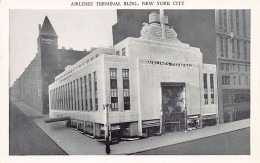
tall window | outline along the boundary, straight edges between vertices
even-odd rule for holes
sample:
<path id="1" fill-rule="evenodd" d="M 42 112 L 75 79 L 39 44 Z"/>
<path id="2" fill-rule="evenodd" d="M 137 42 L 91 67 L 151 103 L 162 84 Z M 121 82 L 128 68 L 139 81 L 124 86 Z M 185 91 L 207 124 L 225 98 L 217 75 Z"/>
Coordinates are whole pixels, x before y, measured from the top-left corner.
<path id="1" fill-rule="evenodd" d="M 231 31 L 232 33 L 234 29 L 233 22 L 233 11 L 231 9 L 230 13 L 231 27 Z"/>
<path id="2" fill-rule="evenodd" d="M 94 74 L 94 84 L 95 98 L 95 109 L 97 112 L 98 108 L 98 98 L 97 85 L 97 79 L 96 72 L 94 72 L 93 76 Z"/>
<path id="3" fill-rule="evenodd" d="M 224 16 L 223 15 L 224 19 L 224 32 L 227 32 L 227 11 L 226 10 L 222 11 L 224 12 L 223 14 Z"/>
<path id="4" fill-rule="evenodd" d="M 224 57 L 224 50 L 223 41 L 223 37 L 220 37 L 220 45 L 221 53 L 221 57 Z"/>
<path id="5" fill-rule="evenodd" d="M 123 48 L 122 51 L 122 56 L 126 56 L 125 48 Z"/>
<path id="6" fill-rule="evenodd" d="M 87 78 L 88 77 L 84 76 L 85 90 L 85 106 L 86 110 L 88 110 L 88 106 L 87 97 Z"/>
<path id="7" fill-rule="evenodd" d="M 64 90 L 62 85 L 61 88 L 61 93 L 62 97 L 61 95 L 62 101 L 62 110 L 64 110 Z"/>
<path id="8" fill-rule="evenodd" d="M 237 35 L 239 35 L 239 10 L 236 10 L 236 25 Z"/>
<path id="9" fill-rule="evenodd" d="M 65 98 L 65 110 L 68 110 L 68 101 L 67 98 L 68 100 L 67 95 L 68 97 L 67 88 L 67 84 L 65 84 L 64 87 L 65 95 L 64 100 Z"/>
<path id="10" fill-rule="evenodd" d="M 234 39 L 231 40 L 232 46 L 232 53 L 235 53 L 235 48 Z M 232 55 L 233 57 L 234 59 L 234 55 Z"/>
<path id="11" fill-rule="evenodd" d="M 246 37 L 246 15 L 245 10 L 242 10 L 242 14 L 243 24 L 243 36 Z"/>
<path id="12" fill-rule="evenodd" d="M 221 31 L 222 29 L 222 10 L 219 10 L 219 25 Z"/>
<path id="13" fill-rule="evenodd" d="M 228 38 L 225 38 L 225 53 L 227 59 L 228 57 Z"/>
<path id="14" fill-rule="evenodd" d="M 76 87 L 76 81 L 74 79 L 74 110 L 76 110 L 76 94 L 77 96 Z"/>
<path id="15" fill-rule="evenodd" d="M 230 76 L 222 76 L 222 85 L 230 85 Z"/>
<path id="16" fill-rule="evenodd" d="M 130 93 L 129 78 L 129 71 L 128 69 L 124 69 L 122 70 L 123 82 L 123 88 L 124 104 L 124 110 L 130 110 Z"/>
<path id="17" fill-rule="evenodd" d="M 240 42 L 241 41 L 237 40 L 237 59 L 240 59 Z"/>
<path id="18" fill-rule="evenodd" d="M 229 71 L 229 64 L 227 62 L 226 67 L 226 71 Z"/>
<path id="19" fill-rule="evenodd" d="M 81 76 L 80 81 L 81 90 L 79 91 L 81 91 L 80 95 L 81 93 L 81 110 L 85 110 L 83 108 L 84 103 L 83 90 L 84 92 L 83 87 L 83 83 L 82 78 Z"/>
<path id="20" fill-rule="evenodd" d="M 249 84 L 248 80 L 248 76 L 245 76 L 245 84 L 248 85 Z"/>
<path id="21" fill-rule="evenodd" d="M 204 88 L 204 104 L 208 104 L 208 95 L 207 82 L 207 74 L 205 73 L 203 74 Z"/>
<path id="22" fill-rule="evenodd" d="M 67 100 L 68 104 L 67 109 L 70 110 L 70 83 L 67 83 Z"/>
<path id="23" fill-rule="evenodd" d="M 241 76 L 239 76 L 239 85 L 241 85 Z"/>
<path id="24" fill-rule="evenodd" d="M 70 82 L 70 110 L 73 110 L 73 93 L 72 90 L 73 92 L 72 82 Z"/>
<path id="25" fill-rule="evenodd" d="M 247 45 L 245 41 L 244 44 L 244 59 L 247 60 Z"/>
<path id="26" fill-rule="evenodd" d="M 211 95 L 211 104 L 214 104 L 214 78 L 213 74 L 210 74 L 210 81 Z"/>
<path id="27" fill-rule="evenodd" d="M 118 97 L 117 82 L 117 69 L 113 68 L 111 68 L 110 71 L 110 81 L 111 97 L 111 110 L 114 111 L 118 111 Z"/>
<path id="28" fill-rule="evenodd" d="M 236 76 L 233 76 L 233 84 L 236 85 Z"/>
<path id="29" fill-rule="evenodd" d="M 89 96 L 90 102 L 90 111 L 94 110 L 93 109 L 92 100 L 92 87 L 91 80 L 92 82 L 91 75 L 91 74 L 88 75 L 89 83 L 89 94 L 90 98 Z"/>
<path id="30" fill-rule="evenodd" d="M 240 64 L 238 64 L 238 72 L 240 72 Z"/>
<path id="31" fill-rule="evenodd" d="M 118 51 L 116 51 L 116 55 L 118 55 L 119 57 L 120 53 L 119 51 Z"/>
<path id="32" fill-rule="evenodd" d="M 77 81 L 77 110 L 80 110 L 80 91 L 79 93 L 80 84 L 78 78 L 76 81 Z"/>

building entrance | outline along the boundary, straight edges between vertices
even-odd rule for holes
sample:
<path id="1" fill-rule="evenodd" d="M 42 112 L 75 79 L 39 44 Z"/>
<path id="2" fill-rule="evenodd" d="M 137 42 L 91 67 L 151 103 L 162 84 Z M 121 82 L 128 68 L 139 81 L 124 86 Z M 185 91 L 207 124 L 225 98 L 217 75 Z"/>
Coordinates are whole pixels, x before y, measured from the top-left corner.
<path id="1" fill-rule="evenodd" d="M 185 130 L 185 103 L 185 83 L 163 83 L 161 84 L 162 90 L 162 132 L 170 132 L 181 131 Z"/>

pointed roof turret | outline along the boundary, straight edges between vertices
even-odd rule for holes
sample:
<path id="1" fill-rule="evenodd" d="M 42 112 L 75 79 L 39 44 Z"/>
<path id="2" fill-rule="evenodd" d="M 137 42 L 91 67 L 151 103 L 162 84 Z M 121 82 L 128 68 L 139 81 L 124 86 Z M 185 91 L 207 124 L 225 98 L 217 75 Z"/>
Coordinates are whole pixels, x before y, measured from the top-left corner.
<path id="1" fill-rule="evenodd" d="M 40 35 L 45 35 L 58 37 L 54 29 L 49 20 L 47 16 L 46 15 L 42 26 L 40 30 Z"/>

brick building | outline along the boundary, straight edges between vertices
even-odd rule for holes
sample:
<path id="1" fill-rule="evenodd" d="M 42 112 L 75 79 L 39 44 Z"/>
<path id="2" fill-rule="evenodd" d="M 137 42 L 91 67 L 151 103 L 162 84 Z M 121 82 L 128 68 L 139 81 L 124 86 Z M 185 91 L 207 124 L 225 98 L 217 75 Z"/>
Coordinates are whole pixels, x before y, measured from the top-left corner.
<path id="1" fill-rule="evenodd" d="M 220 123 L 232 121 L 240 119 L 248 118 L 250 113 L 250 10 L 165 10 L 166 15 L 168 15 L 168 19 L 178 35 L 179 40 L 192 46 L 200 48 L 203 55 L 203 63 L 215 64 L 219 67 L 217 71 L 218 75 L 219 117 Z M 128 37 L 139 37 L 143 22 L 148 22 L 148 14 L 153 10 L 117 10 L 118 21 L 113 27 L 113 41 L 114 45 Z"/>
<path id="2" fill-rule="evenodd" d="M 60 73 L 64 71 L 66 66 L 73 64 L 91 52 L 87 51 L 76 51 L 72 49 L 67 50 L 63 48 L 58 50 L 58 36 L 55 31 L 47 16 L 46 16 L 42 25 L 43 26 L 39 25 L 39 35 L 37 40 L 38 46 L 38 51 L 35 57 L 28 66 L 18 79 L 15 81 L 10 90 L 10 94 L 22 100 L 35 108 L 40 112 L 44 114 L 48 114 L 49 110 L 48 93 L 48 85 L 54 82 L 54 78 Z"/>

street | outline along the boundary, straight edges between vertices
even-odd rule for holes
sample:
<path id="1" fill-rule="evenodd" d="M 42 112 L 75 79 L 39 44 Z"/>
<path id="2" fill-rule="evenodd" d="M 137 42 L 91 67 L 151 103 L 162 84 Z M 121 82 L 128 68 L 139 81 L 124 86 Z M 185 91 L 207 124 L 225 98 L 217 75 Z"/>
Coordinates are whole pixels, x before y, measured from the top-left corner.
<path id="1" fill-rule="evenodd" d="M 9 122 L 9 154 L 12 155 L 66 155 L 66 153 L 51 139 L 32 121 L 34 117 L 28 117 L 17 108 L 14 104 L 10 103 Z"/>
<path id="2" fill-rule="evenodd" d="M 222 134 L 204 138 L 199 139 L 183 143 L 168 146 L 154 149 L 136 153 L 132 153 L 135 155 L 249 155 L 250 153 L 250 128 L 244 128 L 246 129 L 242 129 Z"/>

